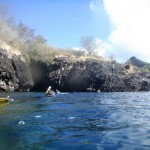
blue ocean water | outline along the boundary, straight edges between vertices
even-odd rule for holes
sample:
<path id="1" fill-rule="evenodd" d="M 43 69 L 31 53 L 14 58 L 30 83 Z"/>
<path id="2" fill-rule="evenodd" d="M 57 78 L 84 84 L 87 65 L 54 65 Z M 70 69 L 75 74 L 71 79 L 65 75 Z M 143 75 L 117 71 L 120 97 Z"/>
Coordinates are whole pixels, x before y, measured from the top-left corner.
<path id="1" fill-rule="evenodd" d="M 14 149 L 32 150 L 87 150 L 133 150 L 150 149 L 150 92 L 128 93 L 69 93 L 59 94 L 54 97 L 45 97 L 43 93 L 0 93 L 0 98 L 9 95 L 14 101 L 0 104 L 0 150 L 10 150 Z"/>

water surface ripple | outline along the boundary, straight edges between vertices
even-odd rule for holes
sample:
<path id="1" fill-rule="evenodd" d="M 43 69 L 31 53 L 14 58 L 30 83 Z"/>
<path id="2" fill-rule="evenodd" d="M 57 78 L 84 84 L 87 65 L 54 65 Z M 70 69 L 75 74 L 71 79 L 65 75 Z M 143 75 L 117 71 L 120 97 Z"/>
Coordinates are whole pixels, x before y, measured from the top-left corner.
<path id="1" fill-rule="evenodd" d="M 0 93 L 1 97 L 8 95 L 15 100 L 11 102 L 0 104 L 0 150 L 10 149 L 45 150 L 69 149 L 72 150 L 80 149 L 91 150 L 123 150 L 129 150 L 150 149 L 150 92 L 130 93 L 76 93 L 60 94 L 55 97 L 45 97 L 43 93 L 32 93 Z"/>

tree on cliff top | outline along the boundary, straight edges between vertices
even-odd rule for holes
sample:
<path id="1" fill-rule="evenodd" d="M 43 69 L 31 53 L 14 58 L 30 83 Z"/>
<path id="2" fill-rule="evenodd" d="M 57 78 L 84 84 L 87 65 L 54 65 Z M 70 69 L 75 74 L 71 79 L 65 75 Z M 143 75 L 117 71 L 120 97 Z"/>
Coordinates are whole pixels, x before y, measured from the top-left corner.
<path id="1" fill-rule="evenodd" d="M 98 47 L 98 46 L 95 41 L 95 38 L 93 37 L 83 36 L 85 37 L 81 37 L 80 42 L 81 46 L 85 52 L 86 53 L 88 54 L 86 55 L 93 56 L 97 55 L 97 51 L 96 51 Z"/>
<path id="2" fill-rule="evenodd" d="M 20 39 L 23 43 L 25 45 L 27 45 L 32 42 L 33 38 L 35 37 L 34 34 L 35 30 L 33 29 L 31 29 L 27 26 L 21 22 L 20 23 L 17 27 L 17 29 L 18 35 Z"/>

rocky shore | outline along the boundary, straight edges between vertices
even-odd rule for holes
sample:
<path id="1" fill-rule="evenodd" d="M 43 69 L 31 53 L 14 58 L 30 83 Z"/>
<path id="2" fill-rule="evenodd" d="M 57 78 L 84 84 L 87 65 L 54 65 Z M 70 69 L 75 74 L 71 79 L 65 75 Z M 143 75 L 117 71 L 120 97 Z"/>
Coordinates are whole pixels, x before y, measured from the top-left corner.
<path id="1" fill-rule="evenodd" d="M 150 72 L 146 71 L 141 71 L 141 69 L 135 68 L 131 65 L 127 63 L 123 64 L 120 64 L 115 61 L 100 61 L 92 59 L 88 59 L 83 61 L 75 60 L 70 59 L 72 58 L 63 57 L 54 59 L 53 63 L 49 65 L 43 62 L 37 62 L 31 61 L 30 64 L 23 61 L 20 56 L 15 55 L 11 58 L 8 57 L 8 53 L 5 49 L 0 49 L 0 91 L 45 91 L 50 84 L 53 88 L 53 91 L 57 89 L 61 91 L 74 92 L 115 92 L 138 91 L 150 91 Z"/>
<path id="2" fill-rule="evenodd" d="M 8 53 L 7 50 L 3 49 L 0 49 L 0 91 L 29 91 L 32 86 L 33 86 L 33 82 L 30 70 L 29 65 L 21 59 L 21 56 L 14 55 L 10 58 Z"/>
<path id="3" fill-rule="evenodd" d="M 150 91 L 150 72 L 142 72 L 141 70 L 137 69 L 134 70 L 133 67 L 128 64 L 120 64 L 115 61 L 110 62 L 110 61 L 104 62 L 106 61 L 99 61 L 91 60 L 72 62 L 71 59 L 64 58 L 60 58 L 55 60 L 55 64 L 50 67 L 54 68 L 50 70 L 49 77 L 49 82 L 53 84 L 53 86 L 58 88 L 59 90 L 68 91 L 76 91 L 81 92 L 81 91 L 85 92 L 87 91 L 116 92 L 137 91 Z"/>
<path id="4" fill-rule="evenodd" d="M 57 89 L 61 91 L 78 92 L 86 92 L 91 91 L 96 92 L 94 91 L 105 92 L 117 92 L 122 91 L 120 92 L 131 91 L 149 91 L 150 89 L 150 72 L 142 72 L 142 71 L 138 69 L 133 69 L 132 65 L 126 64 L 120 64 L 114 61 L 110 62 L 111 61 L 98 61 L 94 60 L 78 61 L 72 61 L 72 59 L 66 58 L 56 58 L 54 64 L 47 66 L 46 64 L 40 63 L 32 63 L 31 67 L 35 75 L 32 73 L 35 84 L 33 88 L 33 90 L 37 91 L 41 86 L 40 90 L 45 89 L 50 85 L 55 89 L 53 90 Z M 37 72 L 41 72 L 37 75 Z"/>

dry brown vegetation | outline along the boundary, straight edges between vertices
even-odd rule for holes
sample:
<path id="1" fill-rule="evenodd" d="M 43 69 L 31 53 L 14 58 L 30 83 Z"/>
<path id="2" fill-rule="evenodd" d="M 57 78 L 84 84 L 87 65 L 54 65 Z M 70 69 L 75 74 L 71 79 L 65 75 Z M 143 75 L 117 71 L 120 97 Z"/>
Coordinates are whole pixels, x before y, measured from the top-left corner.
<path id="1" fill-rule="evenodd" d="M 76 61 L 83 61 L 91 59 L 93 59 L 101 61 L 110 61 L 110 59 L 105 59 L 99 56 L 96 56 L 96 54 L 94 50 L 95 46 L 93 43 L 93 38 L 87 37 L 81 38 L 81 42 L 83 49 L 84 50 L 80 50 L 68 49 L 69 48 L 64 49 L 56 48 L 47 44 L 47 42 L 42 35 L 35 35 L 35 30 L 31 29 L 26 25 L 21 22 L 17 25 L 14 20 L 14 17 L 11 16 L 6 5 L 0 5 L 0 44 L 1 48 L 6 49 L 7 49 L 9 54 L 14 54 L 21 55 L 24 60 L 29 62 L 30 60 L 46 62 L 47 63 L 52 63 L 54 58 L 59 57 L 67 57 L 71 58 Z"/>

